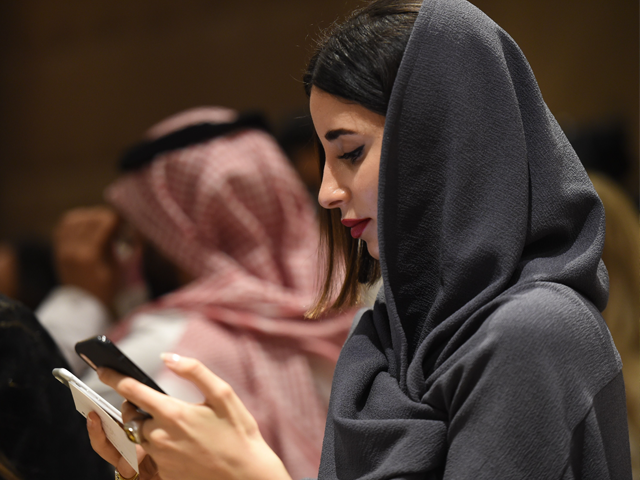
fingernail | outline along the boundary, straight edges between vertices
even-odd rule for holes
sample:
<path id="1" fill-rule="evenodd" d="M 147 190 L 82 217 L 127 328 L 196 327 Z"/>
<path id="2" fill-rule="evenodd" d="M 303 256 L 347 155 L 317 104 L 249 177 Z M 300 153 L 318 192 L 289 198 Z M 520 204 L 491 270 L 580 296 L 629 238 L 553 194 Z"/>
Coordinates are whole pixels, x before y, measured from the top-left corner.
<path id="1" fill-rule="evenodd" d="M 92 427 L 94 422 L 93 421 L 90 416 L 87 416 L 87 424 L 88 428 L 91 428 Z"/>
<path id="2" fill-rule="evenodd" d="M 161 359 L 168 365 L 176 365 L 181 359 L 180 355 L 172 353 L 162 353 L 161 355 Z"/>

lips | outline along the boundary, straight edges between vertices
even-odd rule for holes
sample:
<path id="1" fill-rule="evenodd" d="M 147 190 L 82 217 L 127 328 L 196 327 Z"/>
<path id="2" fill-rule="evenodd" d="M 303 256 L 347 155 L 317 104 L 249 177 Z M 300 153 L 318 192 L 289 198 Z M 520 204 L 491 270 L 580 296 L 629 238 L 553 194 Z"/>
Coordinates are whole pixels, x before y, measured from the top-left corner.
<path id="1" fill-rule="evenodd" d="M 340 222 L 346 227 L 351 229 L 350 232 L 352 237 L 356 239 L 360 237 L 371 219 L 369 218 L 363 219 L 344 219 Z"/>

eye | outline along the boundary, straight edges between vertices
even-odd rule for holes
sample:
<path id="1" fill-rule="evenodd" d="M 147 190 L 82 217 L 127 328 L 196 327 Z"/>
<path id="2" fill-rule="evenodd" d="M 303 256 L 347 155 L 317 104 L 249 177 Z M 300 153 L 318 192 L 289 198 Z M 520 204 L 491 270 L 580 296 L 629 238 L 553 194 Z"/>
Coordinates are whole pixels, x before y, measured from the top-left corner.
<path id="1" fill-rule="evenodd" d="M 345 153 L 337 158 L 341 159 L 348 160 L 352 163 L 355 163 L 356 161 L 361 155 L 363 151 L 364 147 L 364 144 L 349 152 Z"/>

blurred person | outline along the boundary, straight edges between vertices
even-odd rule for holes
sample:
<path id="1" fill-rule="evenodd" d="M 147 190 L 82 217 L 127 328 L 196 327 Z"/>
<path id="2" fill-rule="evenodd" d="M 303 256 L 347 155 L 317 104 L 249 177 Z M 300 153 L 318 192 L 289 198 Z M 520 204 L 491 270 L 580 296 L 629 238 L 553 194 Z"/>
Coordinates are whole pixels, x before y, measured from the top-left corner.
<path id="1" fill-rule="evenodd" d="M 640 232 L 639 213 L 628 192 L 624 190 L 625 180 L 630 173 L 631 157 L 628 147 L 628 137 L 623 123 L 619 121 L 602 121 L 585 126 L 569 126 L 568 138 L 585 168 L 604 206 L 606 217 L 606 233 L 602 257 L 609 274 L 609 300 L 603 316 L 609 328 L 622 360 L 627 397 L 627 407 L 633 476 L 634 480 L 640 480 L 640 294 Z"/>
<path id="2" fill-rule="evenodd" d="M 57 381 L 52 374 L 52 369 L 60 367 L 69 368 L 55 343 L 30 310 L 13 299 L 0 295 L 0 478 L 8 480 L 61 480 L 71 478 L 103 480 L 114 478 L 111 467 L 92 451 L 84 421 L 71 402 L 69 389 Z M 69 477 L 71 470 L 75 475 Z"/>
<path id="3" fill-rule="evenodd" d="M 147 287 L 139 270 L 142 265 L 142 239 L 111 207 L 105 206 L 74 208 L 64 214 L 54 233 L 55 262 L 60 285 L 51 292 L 36 311 L 37 315 L 59 344 L 62 351 L 75 373 L 79 375 L 88 367 L 74 351 L 75 343 L 97 333 L 102 333 L 112 328 L 117 320 L 134 306 L 138 306 L 148 299 L 151 290 Z M 136 299 L 123 308 L 123 297 Z"/>
<path id="4" fill-rule="evenodd" d="M 640 480 L 640 288 L 640 225 L 638 219 L 639 212 L 627 194 L 616 182 L 602 174 L 590 172 L 590 177 L 599 196 L 602 200 L 606 216 L 606 234 L 602 257 L 609 273 L 609 300 L 603 315 L 622 359 L 622 370 L 625 381 L 627 400 L 627 406 L 633 475 L 634 480 Z"/>
<path id="5" fill-rule="evenodd" d="M 319 479 L 631 479 L 631 468 L 622 363 L 601 313 L 608 299 L 608 275 L 602 259 L 605 230 L 604 207 L 571 146 L 544 101 L 528 61 L 510 36 L 477 8 L 463 0 L 375 0 L 334 26 L 319 44 L 303 77 L 314 125 L 321 144 L 322 183 L 320 193 L 328 249 L 326 282 L 314 315 L 357 302 L 360 283 L 383 275 L 383 288 L 373 307 L 363 314 L 341 352 L 334 376 L 319 473 Z M 205 404 L 194 405 L 172 399 L 109 369 L 100 370 L 101 379 L 153 415 L 152 419 L 137 419 L 130 403 L 123 405 L 123 418 L 139 426 L 141 479 L 284 479 L 293 478 L 259 434 L 253 418 L 227 383 L 194 359 L 168 354 L 163 357 L 169 368 L 195 384 L 205 395 Z M 132 472 L 101 432 L 99 422 L 92 415 L 87 423 L 94 448 L 127 477 Z"/>
<path id="6" fill-rule="evenodd" d="M 233 111 L 214 107 L 191 110 L 173 116 L 150 129 L 146 140 L 126 154 L 121 165 L 126 172 L 106 190 L 106 198 L 117 214 L 103 206 L 69 213 L 56 234 L 56 248 L 61 280 L 71 291 L 54 293 L 38 312 L 43 322 L 71 355 L 74 342 L 105 331 L 128 356 L 174 398 L 199 402 L 203 396 L 189 383 L 170 373 L 160 358 L 161 352 L 172 351 L 197 358 L 230 383 L 254 416 L 265 439 L 293 473 L 300 477 L 317 472 L 333 368 L 354 316 L 352 310 L 315 321 L 303 317 L 314 300 L 317 271 L 318 227 L 307 191 L 273 138 L 251 117 L 238 117 Z M 109 306 L 117 289 L 117 264 L 113 244 L 126 221 L 141 252 L 144 277 L 154 300 L 138 308 L 110 329 Z M 113 392 L 89 372 L 81 378 L 110 402 L 120 405 Z"/>

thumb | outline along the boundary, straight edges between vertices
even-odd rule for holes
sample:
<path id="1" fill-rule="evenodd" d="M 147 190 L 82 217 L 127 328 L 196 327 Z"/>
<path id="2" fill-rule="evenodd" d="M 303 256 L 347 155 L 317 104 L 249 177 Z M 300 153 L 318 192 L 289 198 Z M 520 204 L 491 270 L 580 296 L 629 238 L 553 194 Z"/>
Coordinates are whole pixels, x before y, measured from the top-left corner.
<path id="1" fill-rule="evenodd" d="M 218 416 L 226 418 L 234 423 L 238 422 L 243 423 L 255 423 L 255 421 L 242 402 L 229 384 L 216 375 L 203 365 L 199 360 L 170 353 L 163 353 L 161 357 L 168 368 L 181 377 L 193 383 L 201 391 L 205 398 L 205 404 L 211 408 Z"/>

